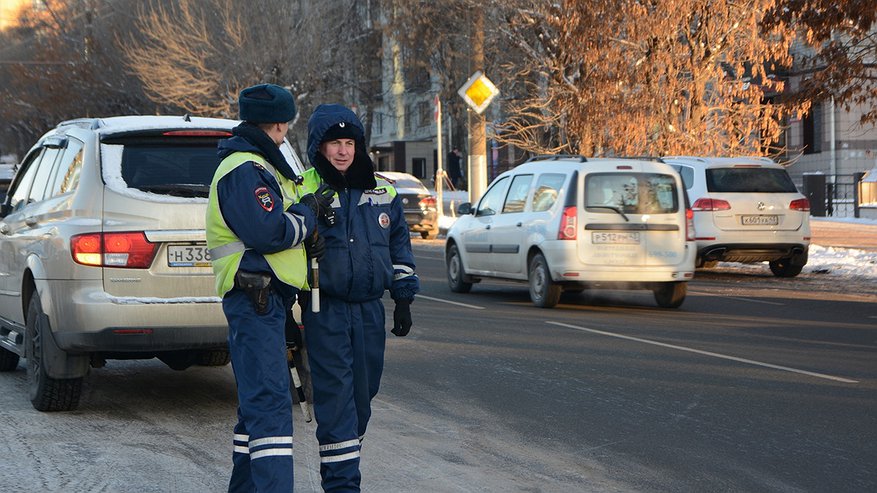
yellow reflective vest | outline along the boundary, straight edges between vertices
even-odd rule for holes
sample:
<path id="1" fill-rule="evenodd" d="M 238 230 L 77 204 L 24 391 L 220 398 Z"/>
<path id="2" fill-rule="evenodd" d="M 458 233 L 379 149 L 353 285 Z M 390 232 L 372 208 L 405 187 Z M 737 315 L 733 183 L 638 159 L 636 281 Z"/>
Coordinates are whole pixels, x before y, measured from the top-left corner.
<path id="1" fill-rule="evenodd" d="M 226 175 L 242 164 L 250 162 L 258 163 L 271 173 L 280 185 L 283 197 L 283 211 L 299 199 L 294 182 L 283 176 L 261 155 L 245 152 L 235 152 L 222 160 L 214 175 L 210 188 L 206 217 L 206 227 L 207 245 L 210 252 L 212 265 L 215 276 L 215 287 L 220 298 L 233 288 L 234 276 L 238 269 L 246 247 L 227 225 L 221 213 L 217 191 L 217 183 Z M 263 255 L 275 275 L 280 281 L 299 289 L 309 289 L 307 282 L 307 258 L 303 245 L 300 244 L 282 251 Z"/>

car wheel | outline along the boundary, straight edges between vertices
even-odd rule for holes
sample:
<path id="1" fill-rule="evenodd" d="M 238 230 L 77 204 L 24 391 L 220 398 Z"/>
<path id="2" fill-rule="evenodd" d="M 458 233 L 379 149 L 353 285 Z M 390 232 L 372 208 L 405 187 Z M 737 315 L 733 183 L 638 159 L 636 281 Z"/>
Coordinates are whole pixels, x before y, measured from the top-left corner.
<path id="1" fill-rule="evenodd" d="M 668 282 L 659 284 L 653 291 L 654 296 L 657 303 L 660 307 L 667 308 L 678 308 L 683 302 L 687 293 L 687 282 Z"/>
<path id="2" fill-rule="evenodd" d="M 18 355 L 9 351 L 5 349 L 0 348 L 0 372 L 5 372 L 12 371 L 16 369 L 20 359 Z"/>
<path id="3" fill-rule="evenodd" d="M 804 266 L 802 265 L 794 265 L 791 263 L 791 259 L 781 259 L 779 260 L 769 262 L 769 267 L 772 273 L 777 277 L 785 278 L 794 277 L 801 273 Z"/>
<path id="4" fill-rule="evenodd" d="M 553 281 L 551 278 L 547 263 L 542 253 L 536 255 L 531 259 L 528 272 L 529 288 L 531 300 L 537 307 L 546 308 L 550 308 L 556 306 L 559 301 L 562 291 L 562 287 Z"/>
<path id="5" fill-rule="evenodd" d="M 458 248 L 456 244 L 452 244 L 448 249 L 446 258 L 447 276 L 449 287 L 453 293 L 468 293 L 472 287 L 472 283 L 465 281 L 465 271 L 460 257 Z"/>
<path id="6" fill-rule="evenodd" d="M 51 329 L 48 323 L 48 319 L 43 312 L 38 294 L 35 291 L 29 305 L 26 321 L 26 353 L 27 363 L 26 368 L 29 396 L 34 408 L 42 412 L 69 411 L 75 409 L 78 405 L 81 393 L 83 378 L 57 379 L 48 376 L 44 365 L 45 347 L 44 337 L 51 337 Z"/>
<path id="7" fill-rule="evenodd" d="M 226 350 L 209 350 L 199 353 L 197 364 L 201 366 L 226 366 L 230 361 L 230 353 Z"/>

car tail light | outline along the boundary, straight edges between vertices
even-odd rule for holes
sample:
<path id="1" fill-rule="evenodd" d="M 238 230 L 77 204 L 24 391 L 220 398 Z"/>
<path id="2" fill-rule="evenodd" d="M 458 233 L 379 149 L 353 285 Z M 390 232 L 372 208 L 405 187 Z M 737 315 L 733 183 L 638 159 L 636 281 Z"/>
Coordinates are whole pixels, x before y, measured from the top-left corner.
<path id="1" fill-rule="evenodd" d="M 707 198 L 700 198 L 695 201 L 691 208 L 694 211 L 713 211 L 730 210 L 731 208 L 730 203 L 724 200 Z"/>
<path id="2" fill-rule="evenodd" d="M 119 233 L 92 233 L 73 236 L 71 240 L 71 252 L 75 262 L 85 265 L 109 267 L 142 268 L 149 268 L 154 258 L 158 245 L 149 242 L 143 232 L 123 232 Z"/>
<path id="3" fill-rule="evenodd" d="M 424 210 L 435 209 L 436 207 L 436 198 L 432 196 L 428 196 L 421 199 L 419 202 L 420 208 Z"/>
<path id="4" fill-rule="evenodd" d="M 577 212 L 575 206 L 568 206 L 563 209 L 563 213 L 560 222 L 557 240 L 576 240 L 577 236 Z"/>
<path id="5" fill-rule="evenodd" d="M 805 198 L 799 199 L 793 200 L 790 204 L 789 209 L 804 212 L 810 212 L 810 207 L 809 200 Z"/>
<path id="6" fill-rule="evenodd" d="M 696 239 L 694 224 L 694 214 L 693 210 L 689 208 L 690 209 L 686 209 L 686 241 L 695 241 Z"/>

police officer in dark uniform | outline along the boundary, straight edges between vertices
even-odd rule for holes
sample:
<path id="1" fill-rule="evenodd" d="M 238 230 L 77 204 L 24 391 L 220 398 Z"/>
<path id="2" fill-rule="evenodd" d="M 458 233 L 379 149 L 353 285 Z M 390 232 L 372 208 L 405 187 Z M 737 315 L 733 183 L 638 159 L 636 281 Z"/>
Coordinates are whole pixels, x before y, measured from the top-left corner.
<path id="1" fill-rule="evenodd" d="M 297 113 L 291 92 L 276 85 L 264 84 L 243 89 L 239 96 L 239 111 L 243 123 L 233 129 L 233 137 L 219 142 L 220 164 L 211 183 L 206 220 L 207 240 L 216 279 L 216 288 L 223 301 L 223 310 L 229 323 L 229 346 L 238 395 L 238 422 L 234 430 L 233 469 L 229 485 L 229 492 L 291 492 L 293 488 L 293 435 L 285 327 L 291 301 L 300 289 L 308 289 L 306 246 L 312 256 L 320 256 L 322 245 L 314 233 L 323 200 L 312 195 L 300 196 L 295 185 L 297 177 L 279 149 L 288 130 L 288 123 Z"/>
<path id="2" fill-rule="evenodd" d="M 328 492 L 359 492 L 361 476 L 359 466 L 361 445 L 371 413 L 370 403 L 378 391 L 383 367 L 386 336 L 384 307 L 381 298 L 388 289 L 395 304 L 392 333 L 405 337 L 412 324 L 410 305 L 419 289 L 408 229 L 400 199 L 391 183 L 374 173 L 374 166 L 366 151 L 362 124 L 354 113 L 341 105 L 325 104 L 316 108 L 308 123 L 308 155 L 313 167 L 303 174 L 302 193 L 313 193 L 328 184 L 335 192 L 333 207 L 335 225 L 319 219 L 317 227 L 320 237 L 325 239 L 326 252 L 319 264 L 320 311 L 315 313 L 307 302 L 302 308 L 309 360 L 321 464 L 322 488 Z"/>

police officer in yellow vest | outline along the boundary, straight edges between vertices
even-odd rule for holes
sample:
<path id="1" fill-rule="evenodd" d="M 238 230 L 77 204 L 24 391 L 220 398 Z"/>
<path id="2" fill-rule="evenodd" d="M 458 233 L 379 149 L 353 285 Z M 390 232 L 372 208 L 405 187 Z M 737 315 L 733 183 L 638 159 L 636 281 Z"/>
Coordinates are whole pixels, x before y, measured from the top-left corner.
<path id="1" fill-rule="evenodd" d="M 216 285 L 229 326 L 229 346 L 238 395 L 238 422 L 234 430 L 233 467 L 228 492 L 293 492 L 293 456 L 291 400 L 284 330 L 291 300 L 302 289 L 307 289 L 307 253 L 317 258 L 323 254 L 323 244 L 315 234 L 320 207 L 328 207 L 329 200 L 310 194 L 299 197 L 295 185 L 297 177 L 279 149 L 288 130 L 288 123 L 297 113 L 291 92 L 275 85 L 263 84 L 244 89 L 239 96 L 239 111 L 243 123 L 233 129 L 233 137 L 219 142 L 220 164 L 211 183 L 206 220 L 207 239 L 216 278 Z"/>
<path id="2" fill-rule="evenodd" d="M 302 192 L 317 192 L 322 198 L 325 185 L 336 191 L 332 205 L 334 225 L 321 218 L 318 223 L 319 236 L 325 240 L 325 254 L 320 265 L 320 311 L 315 313 L 309 303 L 303 303 L 302 314 L 307 342 L 321 465 L 322 486 L 325 492 L 360 492 L 361 476 L 359 466 L 362 441 L 371 415 L 370 402 L 378 392 L 383 368 L 386 338 L 384 305 L 381 298 L 387 290 L 394 302 L 392 334 L 405 337 L 412 325 L 410 305 L 420 288 L 401 199 L 390 182 L 375 174 L 373 164 L 367 153 L 362 124 L 352 110 L 337 104 L 322 104 L 317 107 L 308 122 L 308 156 L 313 167 L 303 174 Z"/>

